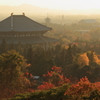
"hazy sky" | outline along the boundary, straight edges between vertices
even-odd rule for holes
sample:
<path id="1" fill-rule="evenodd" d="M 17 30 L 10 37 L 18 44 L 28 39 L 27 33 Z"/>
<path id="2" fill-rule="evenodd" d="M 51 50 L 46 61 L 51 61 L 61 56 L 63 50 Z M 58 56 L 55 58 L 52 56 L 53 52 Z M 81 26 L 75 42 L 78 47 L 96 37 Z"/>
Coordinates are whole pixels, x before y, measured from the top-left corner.
<path id="1" fill-rule="evenodd" d="M 59 9 L 67 10 L 72 9 L 87 9 L 96 8 L 100 8 L 100 0 L 0 0 L 0 5 L 6 5 L 17 6 L 25 3 L 30 4 L 36 6 L 38 6 L 44 8 Z"/>

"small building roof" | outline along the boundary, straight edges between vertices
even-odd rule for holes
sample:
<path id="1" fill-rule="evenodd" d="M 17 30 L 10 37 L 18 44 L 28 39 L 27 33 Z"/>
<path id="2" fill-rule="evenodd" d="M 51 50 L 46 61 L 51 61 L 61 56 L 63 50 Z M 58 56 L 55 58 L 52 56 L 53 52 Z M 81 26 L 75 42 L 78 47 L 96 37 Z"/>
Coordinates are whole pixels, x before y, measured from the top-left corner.
<path id="1" fill-rule="evenodd" d="M 33 79 L 39 79 L 41 77 L 39 76 L 33 76 Z"/>
<path id="2" fill-rule="evenodd" d="M 79 21 L 79 23 L 82 22 L 89 23 L 93 24 L 91 23 L 99 23 L 94 19 L 83 19 Z"/>
<path id="3" fill-rule="evenodd" d="M 48 27 L 46 27 L 46 26 L 39 23 L 29 18 L 23 14 L 24 15 L 13 15 L 12 13 L 12 15 L 5 19 L 0 22 L 0 32 L 8 32 L 12 31 L 19 32 L 32 32 L 36 31 L 34 32 L 39 31 L 48 31 L 52 29 Z"/>
<path id="4" fill-rule="evenodd" d="M 90 32 L 90 30 L 74 30 L 74 32 L 85 33 Z"/>

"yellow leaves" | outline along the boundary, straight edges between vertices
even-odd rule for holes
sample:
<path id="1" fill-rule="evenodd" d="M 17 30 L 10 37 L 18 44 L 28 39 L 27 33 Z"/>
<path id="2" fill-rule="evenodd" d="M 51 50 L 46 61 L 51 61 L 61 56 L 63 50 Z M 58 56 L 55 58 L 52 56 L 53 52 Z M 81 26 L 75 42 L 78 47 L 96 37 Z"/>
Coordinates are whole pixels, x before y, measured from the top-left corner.
<path id="1" fill-rule="evenodd" d="M 93 62 L 98 63 L 96 64 L 100 64 L 100 61 L 98 57 L 96 56 L 98 55 L 94 55 L 93 58 Z"/>
<path id="2" fill-rule="evenodd" d="M 100 60 L 96 54 L 94 53 L 96 52 L 89 51 L 88 50 L 87 55 L 90 61 L 88 62 L 91 64 L 100 64 Z"/>
<path id="3" fill-rule="evenodd" d="M 85 65 L 94 64 L 100 64 L 100 60 L 96 54 L 95 53 L 95 52 L 89 52 L 89 55 L 91 56 L 87 56 L 87 53 L 80 54 L 77 58 L 77 63 L 80 67 L 84 67 Z M 92 53 L 92 57 L 90 54 Z"/>
<path id="4" fill-rule="evenodd" d="M 67 45 L 63 45 L 61 46 L 65 49 L 68 49 L 70 47 Z"/>
<path id="5" fill-rule="evenodd" d="M 85 65 L 89 65 L 89 59 L 86 54 L 87 53 L 82 53 L 84 54 L 79 55 L 77 59 L 77 63 L 80 67 L 84 67 Z"/>

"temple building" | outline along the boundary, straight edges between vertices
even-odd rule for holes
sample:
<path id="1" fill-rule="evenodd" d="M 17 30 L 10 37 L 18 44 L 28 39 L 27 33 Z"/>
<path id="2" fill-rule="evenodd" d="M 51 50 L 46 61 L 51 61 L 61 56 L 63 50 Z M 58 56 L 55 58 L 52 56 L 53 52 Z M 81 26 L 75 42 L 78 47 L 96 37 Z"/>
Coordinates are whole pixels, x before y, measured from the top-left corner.
<path id="1" fill-rule="evenodd" d="M 47 14 L 47 18 L 46 16 L 45 21 L 46 25 L 49 25 L 51 22 L 51 20 L 48 16 L 48 12 Z"/>
<path id="2" fill-rule="evenodd" d="M 9 44 L 13 43 L 16 44 L 20 42 L 22 44 L 40 45 L 41 46 L 45 48 L 46 50 L 50 45 L 51 44 L 57 42 L 57 39 L 55 39 L 44 36 L 45 33 L 52 30 L 52 28 L 50 28 L 35 21 L 31 19 L 26 16 L 25 16 L 24 12 L 22 15 L 13 15 L 13 12 L 10 17 L 9 15 L 9 17 L 5 19 L 0 22 L 0 43 L 2 43 L 2 39 L 6 39 L 6 42 Z"/>
<path id="3" fill-rule="evenodd" d="M 46 25 L 50 24 L 51 20 L 48 16 L 46 19 L 45 17 L 45 21 Z"/>

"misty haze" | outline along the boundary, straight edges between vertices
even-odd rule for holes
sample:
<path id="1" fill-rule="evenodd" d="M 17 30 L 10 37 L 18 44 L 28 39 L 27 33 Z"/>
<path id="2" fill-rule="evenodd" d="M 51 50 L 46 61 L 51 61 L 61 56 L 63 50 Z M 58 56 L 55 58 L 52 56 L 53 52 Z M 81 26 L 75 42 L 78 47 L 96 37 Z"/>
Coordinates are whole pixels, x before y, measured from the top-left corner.
<path id="1" fill-rule="evenodd" d="M 53 9 L 40 7 L 31 5 L 32 4 L 21 4 L 23 5 L 15 6 L 11 6 L 1 5 L 0 8 L 0 16 L 1 14 L 0 19 L 1 20 L 5 18 L 10 15 L 10 13 L 19 14 L 23 13 L 23 12 L 27 14 L 27 16 L 29 16 L 33 19 L 41 21 L 43 21 L 44 18 L 47 17 L 47 13 L 53 20 L 54 21 L 58 19 L 58 23 L 61 19 L 61 16 L 64 15 L 65 17 L 66 20 L 67 18 L 66 22 L 70 20 L 75 20 L 75 18 L 77 22 L 77 20 L 79 21 L 81 19 L 85 19 L 90 18 L 88 19 L 92 19 L 96 18 L 94 19 L 99 19 L 100 16 L 99 11 L 100 13 L 100 9 L 95 9 L 91 8 L 93 9 L 89 9 L 85 10 L 87 9 L 82 10 L 78 9 L 62 10 Z"/>
<path id="2" fill-rule="evenodd" d="M 49 0 L 51 1 L 43 0 L 19 0 L 15 2 L 11 0 L 7 1 L 0 0 L 0 100 L 100 100 L 100 12 L 99 1 L 97 0 L 79 1 L 81 0 L 58 0 L 60 1 L 54 0 Z"/>

